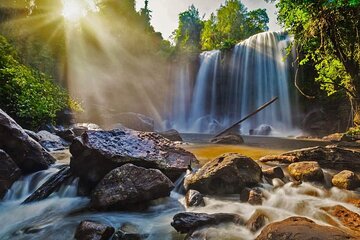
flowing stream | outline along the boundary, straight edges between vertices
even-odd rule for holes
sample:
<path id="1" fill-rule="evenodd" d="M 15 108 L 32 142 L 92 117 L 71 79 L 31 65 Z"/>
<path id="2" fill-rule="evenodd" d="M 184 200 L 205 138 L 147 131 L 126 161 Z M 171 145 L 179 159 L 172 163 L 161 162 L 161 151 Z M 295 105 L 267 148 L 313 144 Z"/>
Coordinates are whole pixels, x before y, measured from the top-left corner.
<path id="1" fill-rule="evenodd" d="M 78 180 L 73 178 L 57 192 L 52 194 L 48 199 L 30 204 L 21 205 L 21 202 L 50 177 L 58 171 L 57 165 L 45 171 L 38 172 L 22 178 L 14 184 L 0 204 L 0 214 L 2 221 L 2 226 L 0 230 L 0 239 L 34 239 L 38 240 L 52 239 L 67 240 L 73 238 L 77 226 L 81 220 L 93 220 L 118 228 L 125 223 L 132 223 L 137 225 L 141 233 L 149 235 L 147 239 L 155 240 L 164 239 L 184 239 L 183 235 L 178 234 L 170 225 L 173 216 L 178 212 L 189 211 L 211 213 L 235 213 L 241 215 L 245 220 L 249 219 L 254 212 L 261 211 L 268 217 L 270 222 L 279 220 L 296 215 L 305 216 L 312 219 L 321 224 L 329 224 L 329 219 L 333 218 L 320 208 L 340 204 L 351 210 L 360 214 L 360 209 L 350 204 L 345 203 L 346 199 L 359 197 L 355 192 L 346 191 L 335 188 L 329 190 L 308 183 L 304 183 L 294 188 L 290 182 L 281 187 L 275 188 L 269 184 L 263 184 L 264 194 L 266 199 L 261 206 L 255 206 L 245 203 L 240 203 L 238 194 L 222 198 L 214 197 L 205 197 L 206 206 L 202 208 L 193 208 L 185 209 L 184 204 L 184 196 L 174 190 L 170 197 L 153 201 L 149 209 L 142 212 L 92 212 L 86 209 L 89 202 L 88 198 L 76 196 Z M 225 236 L 236 239 L 254 239 L 258 233 L 253 234 L 244 226 L 236 226 L 231 224 L 209 228 L 207 234 L 214 237 L 213 239 L 221 239 Z M 178 191 L 182 179 L 179 179 L 176 183 Z M 215 236 L 224 236 L 219 238 Z"/>
<path id="2" fill-rule="evenodd" d="M 175 83 L 176 89 L 174 96 L 173 114 L 170 118 L 171 126 L 181 132 L 206 133 L 216 132 L 220 129 L 228 126 L 249 114 L 274 97 L 278 96 L 279 100 L 241 125 L 242 133 L 248 134 L 250 129 L 255 129 L 263 125 L 270 125 L 274 130 L 275 135 L 288 135 L 296 129 L 296 116 L 299 112 L 296 95 L 292 81 L 294 69 L 291 63 L 292 59 L 291 53 L 287 58 L 286 48 L 290 46 L 291 38 L 283 32 L 265 32 L 253 36 L 237 45 L 232 49 L 230 54 L 216 50 L 200 53 L 200 65 L 195 82 L 191 80 L 188 68 L 182 68 L 178 73 L 178 78 Z M 189 94 L 193 95 L 190 97 L 183 97 Z M 184 117 L 179 117 L 179 113 Z"/>

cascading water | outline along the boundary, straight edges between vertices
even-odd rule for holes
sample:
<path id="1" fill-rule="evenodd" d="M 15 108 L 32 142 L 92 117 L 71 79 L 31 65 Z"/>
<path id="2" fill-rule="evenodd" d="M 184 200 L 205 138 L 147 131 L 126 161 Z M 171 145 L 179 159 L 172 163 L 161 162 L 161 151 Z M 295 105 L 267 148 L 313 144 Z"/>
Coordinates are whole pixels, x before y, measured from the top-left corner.
<path id="1" fill-rule="evenodd" d="M 286 134 L 295 129 L 294 114 L 297 110 L 296 97 L 291 92 L 292 67 L 290 63 L 291 57 L 286 57 L 286 48 L 290 45 L 291 39 L 285 33 L 275 32 L 265 32 L 253 36 L 235 46 L 230 57 L 223 56 L 219 50 L 205 52 L 200 55 L 200 66 L 193 90 L 189 88 L 179 88 L 175 95 L 176 100 L 183 91 L 193 92 L 192 98 L 188 103 L 187 111 L 174 106 L 174 112 L 183 113 L 187 121 L 175 115 L 171 116 L 172 127 L 183 132 L 214 132 L 226 127 L 255 110 L 260 106 L 275 97 L 280 97 L 277 102 L 245 122 L 241 126 L 242 133 L 248 134 L 250 129 L 256 128 L 263 124 L 270 125 L 279 132 Z"/>

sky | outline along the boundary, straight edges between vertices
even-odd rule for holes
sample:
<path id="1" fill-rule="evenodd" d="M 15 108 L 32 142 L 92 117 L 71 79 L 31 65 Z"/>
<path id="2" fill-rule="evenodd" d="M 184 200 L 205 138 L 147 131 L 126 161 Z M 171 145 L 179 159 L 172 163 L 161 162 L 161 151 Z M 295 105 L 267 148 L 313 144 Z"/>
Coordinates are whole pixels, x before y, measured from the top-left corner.
<path id="1" fill-rule="evenodd" d="M 160 31 L 165 39 L 169 39 L 173 31 L 177 28 L 178 24 L 178 14 L 186 10 L 193 3 L 199 10 L 201 16 L 205 14 L 206 19 L 211 13 L 216 11 L 219 7 L 226 0 L 149 0 L 149 7 L 152 12 L 152 20 L 151 22 L 156 31 Z M 270 20 L 269 27 L 271 31 L 277 31 L 282 29 L 277 23 L 276 18 L 276 9 L 275 4 L 271 4 L 267 3 L 263 0 L 242 0 L 242 3 L 250 10 L 261 8 L 266 8 Z M 144 6 L 144 0 L 136 0 L 136 6 L 138 10 Z"/>

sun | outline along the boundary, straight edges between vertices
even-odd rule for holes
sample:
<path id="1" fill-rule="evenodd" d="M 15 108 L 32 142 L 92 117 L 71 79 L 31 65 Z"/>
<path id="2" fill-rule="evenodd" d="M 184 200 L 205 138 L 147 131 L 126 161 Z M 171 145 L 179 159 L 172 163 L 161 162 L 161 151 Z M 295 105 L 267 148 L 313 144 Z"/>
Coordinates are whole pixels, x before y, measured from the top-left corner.
<path id="1" fill-rule="evenodd" d="M 98 9 L 96 5 L 95 0 L 62 0 L 63 7 L 62 10 L 62 15 L 67 21 L 76 22 L 87 15 L 90 12 L 96 12 Z"/>

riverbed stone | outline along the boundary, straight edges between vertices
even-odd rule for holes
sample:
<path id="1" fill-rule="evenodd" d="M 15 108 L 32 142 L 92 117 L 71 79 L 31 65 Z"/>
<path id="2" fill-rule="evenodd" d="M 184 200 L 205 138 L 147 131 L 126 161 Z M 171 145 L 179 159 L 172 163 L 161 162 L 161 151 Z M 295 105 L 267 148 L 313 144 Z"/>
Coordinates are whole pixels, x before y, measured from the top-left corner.
<path id="1" fill-rule="evenodd" d="M 184 181 L 184 185 L 185 189 L 192 189 L 197 190 L 204 194 L 233 194 L 240 193 L 245 187 L 257 185 L 262 179 L 262 172 L 260 166 L 255 161 L 248 157 L 235 153 L 228 153 L 222 155 L 215 159 L 208 162 L 195 173 L 187 176 Z"/>
<path id="2" fill-rule="evenodd" d="M 264 227 L 269 218 L 265 213 L 260 210 L 256 210 L 248 220 L 245 225 L 250 231 L 254 233 L 258 231 L 263 227 Z"/>
<path id="3" fill-rule="evenodd" d="M 194 190 L 190 189 L 186 194 L 185 199 L 185 203 L 187 207 L 201 207 L 205 206 L 205 204 L 203 196 L 199 191 Z"/>
<path id="4" fill-rule="evenodd" d="M 289 164 L 294 163 L 299 161 L 299 159 L 298 158 L 294 156 L 280 155 L 266 155 L 268 156 L 261 157 L 259 160 L 260 162 L 265 163 L 277 162 L 281 164 Z"/>
<path id="5" fill-rule="evenodd" d="M 243 138 L 238 134 L 230 133 L 231 134 L 223 135 L 219 136 L 212 139 L 211 138 L 211 143 L 218 144 L 232 144 L 234 145 L 239 144 L 243 144 L 244 142 Z"/>
<path id="6" fill-rule="evenodd" d="M 358 176 L 353 172 L 348 170 L 344 170 L 339 173 L 335 175 L 334 176 L 332 179 L 332 183 L 334 186 L 342 189 L 353 190 L 359 187 L 360 187 L 360 180 Z"/>
<path id="7" fill-rule="evenodd" d="M 39 138 L 39 142 L 43 147 L 49 151 L 58 151 L 63 150 L 69 146 L 69 144 L 64 140 L 60 137 L 47 131 L 43 130 L 42 130 L 38 132 L 37 135 Z"/>
<path id="8" fill-rule="evenodd" d="M 130 223 L 125 223 L 117 230 L 112 238 L 112 240 L 141 240 L 145 239 L 150 235 L 141 233 L 140 229 L 137 225 Z"/>
<path id="9" fill-rule="evenodd" d="M 95 188 L 91 196 L 91 206 L 96 209 L 105 210 L 135 208 L 148 202 L 156 199 L 169 196 L 171 191 L 174 187 L 174 185 L 160 170 L 154 169 L 148 169 L 136 166 L 132 164 L 126 164 L 113 170 L 104 177 Z"/>
<path id="10" fill-rule="evenodd" d="M 288 171 L 291 176 L 296 180 L 299 181 L 316 181 L 320 182 L 324 180 L 324 176 L 323 172 L 318 163 L 313 161 L 308 161 L 310 162 L 302 162 L 290 164 L 288 167 Z"/>
<path id="11" fill-rule="evenodd" d="M 340 205 L 335 205 L 337 206 L 327 207 L 323 207 L 322 209 L 331 215 L 337 218 L 342 224 L 344 226 L 352 230 L 356 234 L 360 237 L 360 216 L 359 214 L 348 209 Z"/>
<path id="12" fill-rule="evenodd" d="M 8 115 L 0 109 L 0 148 L 4 150 L 12 159 L 22 171 L 24 173 L 30 173 L 46 169 L 53 163 L 55 162 L 55 159 L 37 142 L 28 135 L 21 126 L 20 126 Z"/>
<path id="13" fill-rule="evenodd" d="M 262 170 L 264 176 L 268 179 L 272 179 L 276 178 L 283 179 L 285 176 L 283 171 L 281 167 L 277 166 L 276 167 L 272 167 Z"/>
<path id="14" fill-rule="evenodd" d="M 2 199 L 6 193 L 9 188 L 10 190 L 10 188 L 14 182 L 18 180 L 21 176 L 21 171 L 16 164 L 9 156 L 7 153 L 0 149 L 0 199 Z"/>
<path id="15" fill-rule="evenodd" d="M 70 164 L 72 171 L 90 185 L 94 186 L 109 172 L 114 169 L 128 163 L 147 168 L 152 168 L 161 170 L 164 174 L 174 181 L 184 173 L 185 173 L 189 164 L 198 162 L 193 154 L 183 149 L 178 147 L 172 142 L 155 133 L 149 132 L 140 132 L 127 129 L 115 129 L 110 131 L 87 131 L 79 137 L 75 138 L 70 147 L 70 151 L 72 156 Z"/>
<path id="16" fill-rule="evenodd" d="M 91 221 L 82 221 L 78 226 L 76 230 L 75 237 L 76 240 L 108 240 L 113 235 L 114 231 L 115 231 L 113 227 L 105 225 L 105 224 L 98 223 Z"/>
<path id="17" fill-rule="evenodd" d="M 158 133 L 165 138 L 170 140 L 171 141 L 183 141 L 183 140 L 180 134 L 177 130 L 173 129 L 171 129 L 166 131 L 160 132 Z"/>
<path id="18" fill-rule="evenodd" d="M 139 113 L 129 112 L 124 112 L 126 113 L 121 113 L 115 116 L 114 119 L 119 123 L 125 127 L 133 130 L 140 131 L 149 132 L 153 132 L 154 130 L 154 121 L 153 119 L 149 117 Z"/>
<path id="19" fill-rule="evenodd" d="M 304 217 L 291 217 L 281 221 L 272 223 L 268 225 L 262 230 L 260 234 L 255 240 L 317 240 L 353 240 L 358 239 L 357 237 L 343 231 L 343 230 L 333 227 L 325 226 L 317 224 L 313 221 Z"/>
<path id="20" fill-rule="evenodd" d="M 326 168 L 340 170 L 352 169 L 354 171 L 360 171 L 360 152 L 358 151 L 342 148 L 330 145 L 331 146 L 322 147 L 320 146 L 291 151 L 282 154 L 282 156 L 290 156 L 294 157 L 300 161 L 314 161 L 318 162 L 321 167 Z"/>
<path id="21" fill-rule="evenodd" d="M 185 212 L 176 214 L 173 218 L 173 220 L 170 225 L 175 228 L 175 230 L 181 233 L 191 233 L 200 228 L 206 226 L 212 226 L 221 224 L 226 223 L 232 223 L 240 225 L 243 225 L 244 223 L 243 219 L 237 214 L 223 213 L 210 214 L 204 213 Z"/>

